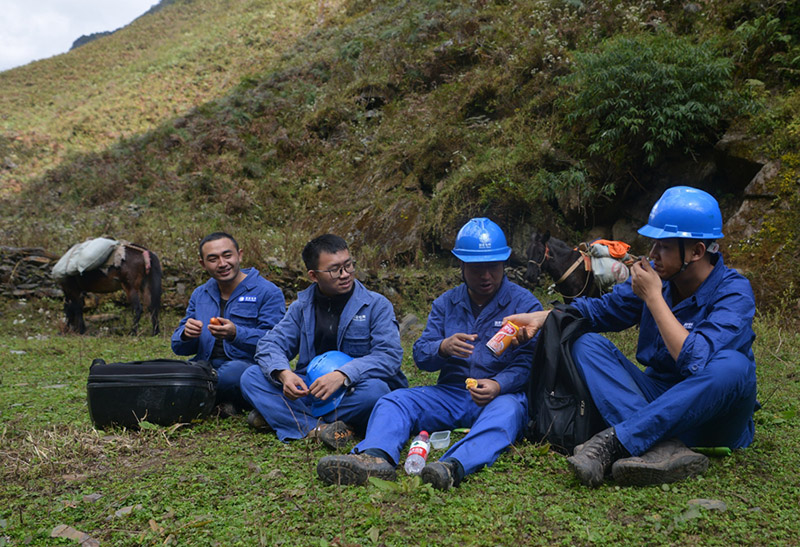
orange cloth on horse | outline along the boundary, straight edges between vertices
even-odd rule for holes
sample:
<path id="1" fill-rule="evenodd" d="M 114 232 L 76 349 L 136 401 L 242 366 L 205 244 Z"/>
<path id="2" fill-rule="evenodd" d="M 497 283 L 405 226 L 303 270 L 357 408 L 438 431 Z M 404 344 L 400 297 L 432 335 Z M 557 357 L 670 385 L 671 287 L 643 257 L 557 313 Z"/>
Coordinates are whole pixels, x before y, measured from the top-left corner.
<path id="1" fill-rule="evenodd" d="M 598 244 L 608 246 L 609 253 L 612 258 L 619 259 L 623 259 L 630 249 L 630 245 L 621 241 L 608 240 L 604 239 L 599 239 L 592 242 L 591 245 Z"/>

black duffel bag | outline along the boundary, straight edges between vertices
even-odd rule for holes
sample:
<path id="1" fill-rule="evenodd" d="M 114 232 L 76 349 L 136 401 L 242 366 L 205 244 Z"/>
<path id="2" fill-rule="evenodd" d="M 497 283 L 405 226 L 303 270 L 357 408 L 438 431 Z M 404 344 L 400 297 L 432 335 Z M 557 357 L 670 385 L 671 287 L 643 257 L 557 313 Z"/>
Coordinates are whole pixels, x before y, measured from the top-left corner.
<path id="1" fill-rule="evenodd" d="M 165 359 L 106 364 L 103 359 L 95 359 L 91 364 L 87 385 L 88 406 L 92 421 L 97 429 L 117 425 L 136 429 L 141 421 L 162 425 L 193 421 L 207 417 L 213 409 L 216 395 L 217 373 L 208 361 L 192 361 Z"/>

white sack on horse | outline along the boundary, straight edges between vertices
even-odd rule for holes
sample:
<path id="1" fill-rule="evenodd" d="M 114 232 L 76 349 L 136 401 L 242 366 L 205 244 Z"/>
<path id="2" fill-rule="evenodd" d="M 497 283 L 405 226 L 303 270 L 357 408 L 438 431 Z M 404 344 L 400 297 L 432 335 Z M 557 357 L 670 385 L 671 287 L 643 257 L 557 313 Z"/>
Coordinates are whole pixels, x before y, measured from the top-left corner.
<path id="1" fill-rule="evenodd" d="M 629 264 L 634 261 L 634 257 L 627 253 L 627 252 L 621 257 L 614 257 L 608 245 L 597 242 L 589 244 L 589 254 L 591 258 L 591 268 L 594 274 L 594 280 L 599 290 L 603 293 L 609 292 L 614 285 L 625 282 L 630 277 Z M 619 247 L 624 248 L 626 252 L 630 246 L 621 242 L 612 242 L 618 245 L 617 256 L 619 253 Z"/>
<path id="2" fill-rule="evenodd" d="M 58 280 L 64 279 L 68 276 L 81 275 L 86 271 L 90 271 L 98 268 L 103 265 L 119 243 L 115 240 L 104 238 L 93 238 L 72 246 L 59 260 L 54 266 L 52 270 L 52 276 Z"/>

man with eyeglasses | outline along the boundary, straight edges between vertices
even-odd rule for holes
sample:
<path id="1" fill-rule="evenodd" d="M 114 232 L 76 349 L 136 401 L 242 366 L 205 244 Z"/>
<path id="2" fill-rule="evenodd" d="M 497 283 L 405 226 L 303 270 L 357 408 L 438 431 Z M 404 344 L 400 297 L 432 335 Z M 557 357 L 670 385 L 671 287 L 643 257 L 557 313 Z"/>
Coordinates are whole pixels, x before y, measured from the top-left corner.
<path id="1" fill-rule="evenodd" d="M 355 263 L 344 240 L 334 234 L 325 234 L 314 239 L 305 246 L 302 255 L 312 286 L 298 293 L 297 301 L 290 305 L 285 317 L 259 341 L 255 358 L 258 365 L 246 370 L 241 379 L 242 392 L 255 409 L 248 417 L 248 423 L 259 431 L 275 431 L 281 441 L 317 436 L 329 448 L 340 449 L 357 433 L 363 433 L 373 406 L 380 397 L 395 389 L 409 385 L 400 368 L 402 353 L 398 326 L 392 305 L 384 296 L 367 289 L 354 277 Z M 329 352 L 342 352 L 351 359 L 338 368 L 315 379 L 310 378 L 313 359 Z M 314 410 L 335 407 L 322 416 Z M 295 370 L 291 369 L 290 360 L 297 359 Z M 337 403 L 324 407 L 319 404 L 327 401 Z"/>

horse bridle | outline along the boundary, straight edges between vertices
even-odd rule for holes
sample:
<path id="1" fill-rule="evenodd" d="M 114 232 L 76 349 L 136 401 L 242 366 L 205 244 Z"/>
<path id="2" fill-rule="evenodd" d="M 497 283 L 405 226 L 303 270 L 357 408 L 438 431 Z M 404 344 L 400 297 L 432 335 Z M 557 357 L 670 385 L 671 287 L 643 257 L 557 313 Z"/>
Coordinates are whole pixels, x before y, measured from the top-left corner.
<path id="1" fill-rule="evenodd" d="M 544 262 L 548 259 L 552 258 L 550 254 L 549 246 L 545 243 L 545 251 L 542 258 L 540 262 L 537 262 L 532 259 L 528 259 L 528 263 L 532 263 L 534 264 L 541 269 Z"/>

